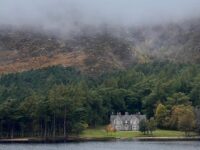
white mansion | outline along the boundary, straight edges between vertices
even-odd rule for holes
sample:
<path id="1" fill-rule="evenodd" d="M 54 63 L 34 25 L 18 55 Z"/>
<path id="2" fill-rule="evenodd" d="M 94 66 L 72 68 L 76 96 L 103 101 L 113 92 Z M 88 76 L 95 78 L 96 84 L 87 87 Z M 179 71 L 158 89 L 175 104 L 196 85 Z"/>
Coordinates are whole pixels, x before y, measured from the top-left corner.
<path id="1" fill-rule="evenodd" d="M 117 113 L 116 115 L 111 115 L 110 120 L 110 124 L 111 122 L 112 127 L 118 131 L 138 131 L 139 129 L 139 124 L 141 120 L 146 119 L 146 115 L 141 115 L 140 113 L 132 115 L 129 115 L 126 111 L 125 115 L 121 115 L 121 113 Z"/>

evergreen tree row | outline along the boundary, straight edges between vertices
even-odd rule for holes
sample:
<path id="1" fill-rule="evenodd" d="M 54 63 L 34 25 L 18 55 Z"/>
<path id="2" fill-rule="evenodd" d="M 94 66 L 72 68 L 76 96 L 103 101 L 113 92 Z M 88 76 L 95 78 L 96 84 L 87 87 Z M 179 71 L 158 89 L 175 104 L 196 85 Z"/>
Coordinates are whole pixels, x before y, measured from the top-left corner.
<path id="1" fill-rule="evenodd" d="M 147 115 L 148 118 L 155 117 L 159 128 L 181 129 L 177 122 L 180 113 L 187 108 L 189 116 L 195 117 L 190 112 L 200 105 L 200 65 L 184 64 L 177 64 L 166 62 L 136 65 L 126 70 L 113 72 L 96 76 L 90 76 L 82 73 L 78 70 L 74 68 L 66 68 L 59 66 L 19 73 L 4 75 L 0 76 L 0 137 L 16 137 L 35 136 L 46 137 L 67 136 L 73 134 L 78 134 L 89 126 L 93 126 L 109 124 L 109 117 L 112 112 L 128 112 L 131 114 L 139 112 Z"/>

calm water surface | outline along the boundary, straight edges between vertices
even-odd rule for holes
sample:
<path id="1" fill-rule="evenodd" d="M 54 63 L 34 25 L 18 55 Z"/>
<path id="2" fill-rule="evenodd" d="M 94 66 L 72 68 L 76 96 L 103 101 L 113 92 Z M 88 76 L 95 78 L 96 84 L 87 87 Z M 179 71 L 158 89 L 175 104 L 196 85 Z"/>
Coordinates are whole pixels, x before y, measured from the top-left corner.
<path id="1" fill-rule="evenodd" d="M 121 142 L 95 142 L 77 143 L 57 144 L 0 144 L 0 150 L 200 150 L 200 142 L 123 142 L 119 141 Z"/>

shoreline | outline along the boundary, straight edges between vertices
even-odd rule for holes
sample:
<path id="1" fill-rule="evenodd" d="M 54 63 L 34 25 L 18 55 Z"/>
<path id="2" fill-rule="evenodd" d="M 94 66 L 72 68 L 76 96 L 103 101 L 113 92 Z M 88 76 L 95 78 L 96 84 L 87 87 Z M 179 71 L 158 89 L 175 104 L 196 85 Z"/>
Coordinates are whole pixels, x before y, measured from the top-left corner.
<path id="1" fill-rule="evenodd" d="M 40 138 L 23 138 L 5 139 L 0 139 L 0 144 L 13 143 L 23 143 L 21 144 L 30 143 L 62 143 L 79 142 L 98 142 L 121 141 L 139 141 L 143 142 L 147 141 L 151 142 L 158 141 L 156 142 L 169 141 L 200 141 L 200 137 L 143 137 L 125 138 L 115 138 L 111 137 L 99 138 L 91 138 L 73 137 L 70 137 L 66 138 L 46 138 L 48 139 Z"/>

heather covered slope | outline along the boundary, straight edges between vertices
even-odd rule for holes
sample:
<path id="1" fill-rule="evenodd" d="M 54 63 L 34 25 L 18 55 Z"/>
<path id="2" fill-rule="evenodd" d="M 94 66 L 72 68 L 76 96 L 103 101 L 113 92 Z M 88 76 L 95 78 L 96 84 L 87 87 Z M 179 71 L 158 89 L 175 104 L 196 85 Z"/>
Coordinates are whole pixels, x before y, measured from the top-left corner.
<path id="1" fill-rule="evenodd" d="M 95 73 L 110 71 L 114 69 L 124 69 L 130 66 L 134 63 L 146 63 L 157 60 L 167 60 L 180 63 L 200 63 L 200 22 L 198 18 L 180 23 L 174 23 L 162 25 L 146 26 L 139 27 L 121 28 L 103 26 L 99 28 L 86 27 L 82 28 L 80 32 L 70 33 L 65 36 L 60 36 L 56 34 L 39 31 L 38 29 L 14 29 L 6 27 L 2 27 L 0 30 L 0 73 L 13 72 L 19 72 L 32 69 L 36 69 L 55 65 L 72 66 L 79 68 L 82 72 Z"/>
<path id="2" fill-rule="evenodd" d="M 15 72 L 41 68 L 55 65 L 72 66 L 76 67 L 83 71 L 90 72 L 96 71 L 97 72 L 101 72 L 110 70 L 115 69 L 119 69 L 124 68 L 129 65 L 134 61 L 134 57 L 130 46 L 128 42 L 121 38 L 118 38 L 112 35 L 107 35 L 106 33 L 87 35 L 79 34 L 81 35 L 74 35 L 69 38 L 62 38 L 49 34 L 41 34 L 30 31 L 1 30 L 0 35 L 0 43 L 1 47 L 0 52 L 0 72 Z"/>

